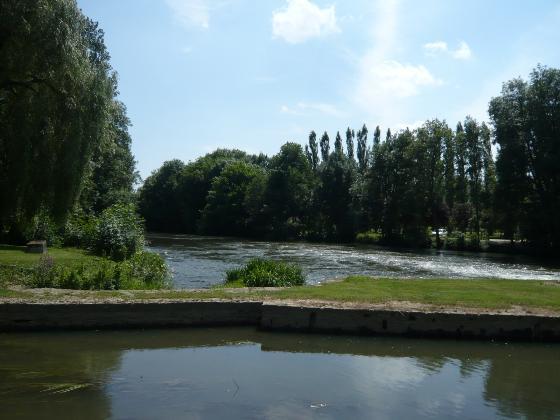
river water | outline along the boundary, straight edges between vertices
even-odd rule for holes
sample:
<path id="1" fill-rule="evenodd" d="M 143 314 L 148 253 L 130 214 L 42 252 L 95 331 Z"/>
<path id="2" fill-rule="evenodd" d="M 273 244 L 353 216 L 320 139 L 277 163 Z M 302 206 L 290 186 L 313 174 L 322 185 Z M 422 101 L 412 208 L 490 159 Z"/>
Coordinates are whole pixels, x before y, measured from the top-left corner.
<path id="1" fill-rule="evenodd" d="M 150 249 L 164 256 L 173 274 L 174 288 L 205 288 L 224 281 L 226 270 L 237 267 L 255 257 L 268 257 L 298 263 L 303 267 L 307 277 L 307 282 L 312 284 L 327 280 L 358 274 L 386 277 L 445 278 L 496 278 L 511 279 L 560 280 L 560 262 L 543 261 L 525 256 L 428 250 L 398 250 L 366 245 L 344 245 L 297 242 L 267 242 L 218 237 L 209 237 L 189 235 L 169 235 L 149 234 L 148 239 Z"/>
<path id="2" fill-rule="evenodd" d="M 159 418 L 220 419 L 361 419 L 470 418 L 474 419 L 509 418 L 547 419 L 560 418 L 560 345 L 481 342 L 467 342 L 377 337 L 358 337 L 263 332 L 248 328 L 217 328 L 0 334 L 0 418 L 153 419 Z"/>

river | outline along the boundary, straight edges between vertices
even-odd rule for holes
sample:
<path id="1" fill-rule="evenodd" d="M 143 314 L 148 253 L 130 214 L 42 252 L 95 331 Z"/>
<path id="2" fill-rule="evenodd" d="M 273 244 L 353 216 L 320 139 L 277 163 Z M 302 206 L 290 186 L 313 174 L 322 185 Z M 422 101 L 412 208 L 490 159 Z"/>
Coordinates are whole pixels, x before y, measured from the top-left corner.
<path id="1" fill-rule="evenodd" d="M 247 327 L 151 330 L 57 332 L 0 334 L 0 403 L 3 418 L 153 419 L 157 418 L 262 419 L 314 418 L 381 419 L 442 418 L 518 418 L 551 419 L 560 417 L 560 344 L 467 342 L 378 337 L 358 337 L 261 332 Z"/>
<path id="2" fill-rule="evenodd" d="M 174 288 L 206 288 L 224 281 L 226 270 L 237 267 L 255 257 L 266 257 L 299 263 L 304 269 L 308 283 L 313 284 L 332 279 L 359 274 L 384 277 L 425 278 L 496 278 L 509 279 L 560 280 L 560 263 L 554 263 L 549 260 L 540 260 L 533 257 L 485 253 L 479 253 L 427 250 L 401 250 L 365 245 L 350 245 L 322 244 L 303 242 L 270 242 L 218 237 L 210 237 L 190 235 L 172 235 L 148 234 L 149 249 L 162 255 L 166 260 L 173 274 Z"/>

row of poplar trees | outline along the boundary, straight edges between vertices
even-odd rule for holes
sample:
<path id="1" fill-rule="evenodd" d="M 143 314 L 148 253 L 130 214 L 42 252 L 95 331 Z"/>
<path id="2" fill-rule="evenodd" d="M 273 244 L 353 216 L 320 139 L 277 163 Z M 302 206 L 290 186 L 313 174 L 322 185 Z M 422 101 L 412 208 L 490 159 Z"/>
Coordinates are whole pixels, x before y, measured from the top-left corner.
<path id="1" fill-rule="evenodd" d="M 482 239 L 494 234 L 510 239 L 521 239 L 539 248 L 558 249 L 560 201 L 560 70 L 538 66 L 532 73 L 529 82 L 517 78 L 504 84 L 501 95 L 491 100 L 489 108 L 491 126 L 468 117 L 451 129 L 445 121 L 431 120 L 414 130 L 389 131 L 383 137 L 379 126 L 371 133 L 365 125 L 357 131 L 348 128 L 344 134 L 337 133 L 333 141 L 326 132 L 319 137 L 314 131 L 310 133 L 307 145 L 303 149 L 298 143 L 286 143 L 274 157 L 249 155 L 237 150 L 218 150 L 187 164 L 177 160 L 168 162 L 146 179 L 139 195 L 140 210 L 151 230 L 245 236 L 264 238 L 352 241 L 359 232 L 368 232 L 382 243 L 429 245 L 432 230 L 436 232 L 436 243 L 441 244 L 440 232 L 465 236 L 476 245 Z"/>

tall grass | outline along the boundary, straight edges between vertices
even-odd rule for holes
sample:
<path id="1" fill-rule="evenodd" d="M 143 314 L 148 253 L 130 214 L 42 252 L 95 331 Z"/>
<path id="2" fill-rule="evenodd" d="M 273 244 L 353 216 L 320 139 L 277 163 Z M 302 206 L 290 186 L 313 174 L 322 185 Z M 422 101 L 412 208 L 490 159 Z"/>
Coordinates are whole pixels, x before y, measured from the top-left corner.
<path id="1" fill-rule="evenodd" d="M 245 286 L 250 287 L 281 287 L 303 285 L 305 281 L 305 277 L 301 268 L 297 265 L 268 259 L 257 258 L 249 261 L 244 267 L 227 271 L 226 274 L 226 283 L 241 283 Z"/>

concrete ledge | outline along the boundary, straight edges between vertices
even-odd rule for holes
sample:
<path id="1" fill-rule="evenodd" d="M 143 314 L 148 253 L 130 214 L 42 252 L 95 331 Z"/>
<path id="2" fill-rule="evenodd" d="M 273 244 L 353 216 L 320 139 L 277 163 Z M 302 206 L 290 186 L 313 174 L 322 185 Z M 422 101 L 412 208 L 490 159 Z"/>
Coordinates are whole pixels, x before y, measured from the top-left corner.
<path id="1" fill-rule="evenodd" d="M 138 328 L 181 326 L 255 325 L 259 322 L 262 304 L 258 302 L 172 302 L 170 303 L 107 303 L 79 304 L 75 303 L 65 304 L 0 304 L 0 331 L 11 331 L 60 329 Z"/>
<path id="2" fill-rule="evenodd" d="M 489 314 L 470 314 L 460 313 L 377 310 L 300 307 L 265 303 L 262 308 L 261 328 L 272 330 L 292 330 L 314 332 L 397 335 L 421 337 L 484 339 L 498 339 L 540 341 L 560 341 L 560 318 L 533 315 Z"/>
<path id="3" fill-rule="evenodd" d="M 154 327 L 213 326 L 253 325 L 268 330 L 379 335 L 402 335 L 406 336 L 469 339 L 493 339 L 539 341 L 560 341 L 560 317 L 537 315 L 485 314 L 393 310 L 303 306 L 279 303 L 215 301 L 192 301 L 186 302 L 130 303 L 64 303 L 56 304 L 0 303 L 0 331 L 21 331 L 55 329 L 149 328 Z"/>

